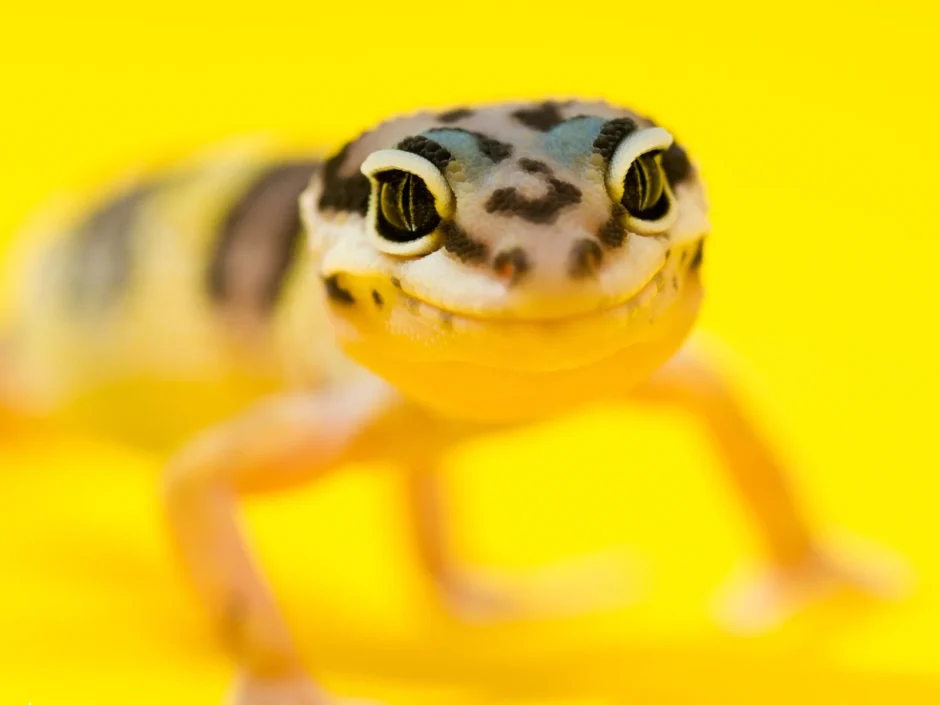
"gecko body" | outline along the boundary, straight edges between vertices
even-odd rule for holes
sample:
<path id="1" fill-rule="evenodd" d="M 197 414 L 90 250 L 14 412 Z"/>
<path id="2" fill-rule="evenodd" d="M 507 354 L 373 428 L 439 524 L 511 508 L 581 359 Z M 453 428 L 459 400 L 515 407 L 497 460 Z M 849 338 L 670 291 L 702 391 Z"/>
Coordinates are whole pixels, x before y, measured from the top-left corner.
<path id="1" fill-rule="evenodd" d="M 406 468 L 418 556 L 446 605 L 464 613 L 512 611 L 513 606 L 461 568 L 447 545 L 435 464 L 453 443 L 486 429 L 547 418 L 602 399 L 683 406 L 701 420 L 758 524 L 773 571 L 757 607 L 768 610 L 806 594 L 806 583 L 845 575 L 826 559 L 789 490 L 778 462 L 751 426 L 718 375 L 683 346 L 700 309 L 703 244 L 710 226 L 699 172 L 669 131 L 631 110 L 602 103 L 545 101 L 423 112 L 390 120 L 352 140 L 325 161 L 230 155 L 137 183 L 61 230 L 26 281 L 2 361 L 0 392 L 4 404 L 40 415 L 70 409 L 83 418 L 167 445 L 191 437 L 170 460 L 165 483 L 167 518 L 183 564 L 241 672 L 231 700 L 242 705 L 323 703 L 328 699 L 309 678 L 270 590 L 251 560 L 232 518 L 237 497 L 309 483 L 351 458 L 393 458 Z"/>

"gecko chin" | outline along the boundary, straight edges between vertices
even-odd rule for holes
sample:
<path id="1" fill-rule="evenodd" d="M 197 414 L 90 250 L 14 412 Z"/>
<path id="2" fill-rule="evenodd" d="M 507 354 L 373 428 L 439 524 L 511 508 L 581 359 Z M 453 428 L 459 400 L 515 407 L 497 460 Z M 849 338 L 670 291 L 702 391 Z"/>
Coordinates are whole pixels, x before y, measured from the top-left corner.
<path id="1" fill-rule="evenodd" d="M 664 362 L 680 347 L 696 318 L 702 294 L 698 268 L 675 261 L 627 301 L 588 313 L 535 320 L 460 315 L 410 296 L 395 282 L 383 286 L 381 279 L 359 275 L 333 279 L 326 284 L 337 340 L 350 357 L 396 386 L 403 394 L 446 415 L 470 420 L 512 422 L 548 416 L 580 403 L 623 396 Z"/>

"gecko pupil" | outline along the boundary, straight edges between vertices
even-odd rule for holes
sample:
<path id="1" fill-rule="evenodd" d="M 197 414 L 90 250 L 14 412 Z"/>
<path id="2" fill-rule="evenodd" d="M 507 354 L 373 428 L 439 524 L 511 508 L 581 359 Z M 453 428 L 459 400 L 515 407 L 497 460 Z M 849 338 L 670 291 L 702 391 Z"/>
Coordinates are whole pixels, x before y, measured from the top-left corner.
<path id="1" fill-rule="evenodd" d="M 378 175 L 380 183 L 379 198 L 379 233 L 388 239 L 398 242 L 405 242 L 418 239 L 432 232 L 441 220 L 435 209 L 434 198 L 421 178 L 411 173 L 399 170 L 392 170 Z"/>
<path id="2" fill-rule="evenodd" d="M 658 151 L 644 154 L 638 157 L 632 164 L 628 170 L 624 181 L 624 192 L 621 203 L 635 218 L 653 219 L 660 216 L 656 214 L 657 208 L 663 198 L 665 187 L 665 177 L 661 163 L 662 153 Z"/>

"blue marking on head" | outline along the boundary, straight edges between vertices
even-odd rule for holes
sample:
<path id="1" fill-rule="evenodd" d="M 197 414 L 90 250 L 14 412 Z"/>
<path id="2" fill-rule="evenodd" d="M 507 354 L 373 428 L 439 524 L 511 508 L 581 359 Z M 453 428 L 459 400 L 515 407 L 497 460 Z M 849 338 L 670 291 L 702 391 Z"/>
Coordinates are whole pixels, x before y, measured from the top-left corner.
<path id="1" fill-rule="evenodd" d="M 483 160 L 484 158 L 477 145 L 476 138 L 467 132 L 455 129 L 441 128 L 432 128 L 421 133 L 421 135 L 438 143 L 446 148 L 453 154 L 457 161 L 463 164 L 477 160 Z"/>
<path id="2" fill-rule="evenodd" d="M 599 117 L 591 116 L 568 120 L 546 133 L 542 140 L 542 147 L 547 155 L 557 163 L 575 167 L 583 167 L 592 154 L 592 145 L 606 119 Z"/>

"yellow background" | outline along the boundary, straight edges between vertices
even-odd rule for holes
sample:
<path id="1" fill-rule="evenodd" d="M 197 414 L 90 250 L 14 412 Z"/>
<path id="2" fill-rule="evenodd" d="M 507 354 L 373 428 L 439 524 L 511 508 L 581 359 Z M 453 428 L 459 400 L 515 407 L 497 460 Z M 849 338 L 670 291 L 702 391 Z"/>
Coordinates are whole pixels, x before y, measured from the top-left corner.
<path id="1" fill-rule="evenodd" d="M 907 559 L 918 576 L 913 594 L 901 603 L 873 607 L 832 600 L 771 635 L 746 639 L 723 636 L 708 619 L 708 600 L 736 564 L 754 555 L 755 541 L 703 438 L 686 422 L 627 409 L 600 409 L 465 450 L 449 466 L 462 553 L 477 563 L 515 569 L 586 552 L 629 550 L 636 601 L 604 616 L 536 624 L 472 628 L 456 626 L 429 608 L 405 537 L 397 476 L 377 468 L 356 468 L 302 494 L 258 502 L 251 510 L 257 540 L 311 661 L 333 689 L 405 703 L 940 702 L 940 595 L 937 320 L 940 253 L 935 203 L 940 159 L 937 40 L 940 12 L 933 1 L 649 2 L 305 2 L 24 3 L 7 3 L 0 20 L 0 239 L 55 193 L 83 188 L 138 163 L 154 164 L 226 136 L 274 130 L 305 144 L 333 145 L 389 114 L 422 106 L 530 96 L 599 96 L 637 106 L 670 126 L 701 164 L 712 199 L 714 235 L 705 255 L 708 298 L 701 325 L 729 342 L 747 361 L 761 417 L 784 448 L 814 516 L 826 527 L 871 538 Z M 204 703 L 218 700 L 230 673 L 167 558 L 153 490 L 159 462 L 136 451 L 85 439 L 10 433 L 0 449 L 0 703 Z"/>

